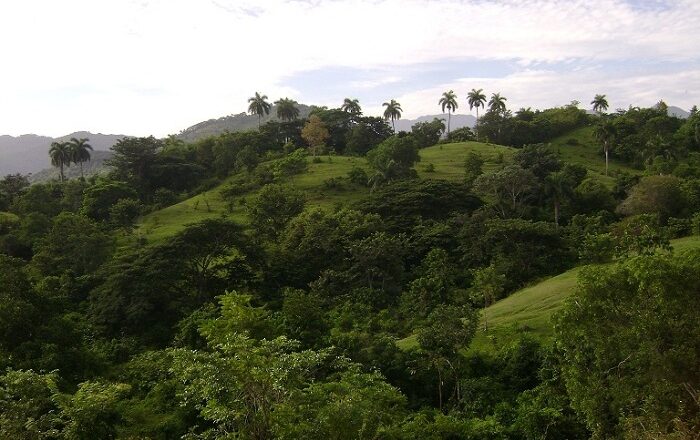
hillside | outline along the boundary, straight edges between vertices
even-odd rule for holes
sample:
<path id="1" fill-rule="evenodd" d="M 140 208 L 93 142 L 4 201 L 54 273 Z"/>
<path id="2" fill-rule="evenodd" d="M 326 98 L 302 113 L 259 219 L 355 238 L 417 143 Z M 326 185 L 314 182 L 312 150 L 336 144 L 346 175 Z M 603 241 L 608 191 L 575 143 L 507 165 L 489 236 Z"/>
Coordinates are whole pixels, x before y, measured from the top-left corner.
<path id="1" fill-rule="evenodd" d="M 204 219 L 224 216 L 246 223 L 245 207 L 239 204 L 231 208 L 225 203 L 220 194 L 222 188 L 226 187 L 233 179 L 229 178 L 217 187 L 176 204 L 146 215 L 141 221 L 134 236 L 142 236 L 149 242 L 157 242 L 183 229 L 186 224 L 193 223 Z M 351 186 L 337 189 L 324 188 L 324 181 L 331 178 L 345 177 L 354 166 L 367 167 L 367 160 L 361 157 L 323 156 L 321 163 L 313 163 L 310 157 L 308 172 L 292 177 L 287 183 L 303 191 L 307 197 L 307 206 L 331 207 L 337 203 L 346 203 L 360 198 L 369 192 L 367 188 Z M 499 161 L 509 159 L 515 151 L 513 148 L 476 142 L 435 145 L 420 151 L 421 160 L 416 167 L 420 178 L 462 180 L 464 173 L 463 164 L 468 152 L 476 152 L 485 159 L 484 169 L 487 171 L 498 166 Z M 434 172 L 424 171 L 429 164 L 434 165 Z M 252 192 L 241 196 L 242 199 L 256 195 Z"/>
<path id="2" fill-rule="evenodd" d="M 578 275 L 582 267 L 576 267 L 561 274 L 544 280 L 531 286 L 526 287 L 514 293 L 483 310 L 477 333 L 471 345 L 471 350 L 488 350 L 492 347 L 504 346 L 513 341 L 523 334 L 527 334 L 541 340 L 549 340 L 553 334 L 552 315 L 561 308 L 565 301 L 576 289 Z M 670 241 L 674 251 L 678 253 L 687 250 L 700 248 L 700 236 L 691 236 Z M 415 335 L 398 341 L 398 345 L 405 349 L 413 347 L 417 344 Z"/>
<path id="3" fill-rule="evenodd" d="M 72 138 L 89 138 L 89 143 L 95 151 L 107 151 L 121 138 L 125 137 L 125 135 L 104 134 L 81 131 L 54 138 L 29 134 L 16 137 L 10 136 L 0 136 L 0 176 L 16 173 L 26 174 L 40 172 L 51 167 L 48 152 L 51 143 L 68 141 Z"/>

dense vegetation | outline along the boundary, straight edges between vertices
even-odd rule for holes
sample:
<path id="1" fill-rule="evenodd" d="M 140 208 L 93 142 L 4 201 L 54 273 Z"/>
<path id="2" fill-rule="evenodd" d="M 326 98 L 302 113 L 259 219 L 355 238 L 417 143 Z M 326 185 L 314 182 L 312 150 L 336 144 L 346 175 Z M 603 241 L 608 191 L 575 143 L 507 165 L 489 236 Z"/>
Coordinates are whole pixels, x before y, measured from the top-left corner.
<path id="1" fill-rule="evenodd" d="M 447 131 L 442 120 L 414 125 L 411 133 L 394 133 L 387 121 L 400 117 L 400 103 L 387 101 L 385 119 L 363 116 L 358 101 L 347 99 L 340 109 L 312 108 L 309 118 L 299 119 L 294 100 L 277 100 L 278 119 L 254 131 L 225 133 L 188 144 L 176 139 L 124 138 L 114 146 L 109 175 L 31 185 L 23 175 L 8 175 L 0 181 L 0 439 L 211 439 L 216 438 L 279 439 L 692 439 L 700 428 L 700 326 L 698 322 L 700 250 L 672 251 L 670 239 L 700 234 L 700 117 L 695 111 L 686 121 L 667 116 L 664 106 L 605 114 L 605 96 L 595 97 L 596 116 L 570 106 L 539 111 L 508 112 L 504 97 L 494 93 L 476 128 Z M 532 284 L 572 269 L 580 282 L 555 316 L 550 339 L 525 327 L 513 328 L 507 341 L 492 332 L 495 303 Z M 170 208 L 184 203 L 191 208 L 189 221 L 153 236 L 143 224 L 165 221 Z M 595 162 L 561 160 L 585 150 L 590 139 L 596 139 Z M 249 111 L 261 116 L 271 111 L 266 96 L 255 93 Z M 61 156 L 58 146 L 51 151 L 59 167 L 86 156 Z M 478 109 L 487 102 L 481 90 L 472 90 L 468 103 Z M 439 103 L 451 113 L 458 105 L 452 90 Z M 605 167 L 605 151 L 616 166 Z"/>

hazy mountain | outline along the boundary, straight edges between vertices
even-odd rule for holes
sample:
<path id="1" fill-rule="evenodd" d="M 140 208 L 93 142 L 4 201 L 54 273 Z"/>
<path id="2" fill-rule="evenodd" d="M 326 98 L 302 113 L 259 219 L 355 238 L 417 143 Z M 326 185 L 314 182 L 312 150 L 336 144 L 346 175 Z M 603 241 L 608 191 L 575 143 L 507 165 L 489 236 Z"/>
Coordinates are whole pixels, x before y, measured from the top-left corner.
<path id="1" fill-rule="evenodd" d="M 72 137 L 89 139 L 89 144 L 97 151 L 108 151 L 117 140 L 126 136 L 124 135 L 98 134 L 82 131 L 55 138 L 30 134 L 16 137 L 4 135 L 0 137 L 0 176 L 15 173 L 20 173 L 24 174 L 35 173 L 51 167 L 48 152 L 51 143 L 55 141 L 67 141 Z"/>
<path id="2" fill-rule="evenodd" d="M 670 116 L 674 116 L 682 119 L 686 119 L 690 116 L 690 112 L 687 111 L 675 106 L 669 106 L 668 109 L 668 115 Z"/>
<path id="3" fill-rule="evenodd" d="M 226 131 L 233 132 L 255 129 L 258 127 L 258 116 L 245 113 L 225 116 L 217 119 L 206 120 L 181 131 L 176 137 L 186 141 L 193 141 L 210 136 L 220 134 Z M 260 119 L 262 124 L 272 120 L 279 120 L 276 116 L 276 106 L 273 106 L 269 115 L 264 116 Z M 299 103 L 298 107 L 300 111 L 299 117 L 304 118 L 308 117 L 310 111 L 310 107 Z"/>
<path id="4" fill-rule="evenodd" d="M 401 119 L 394 121 L 396 131 L 405 131 L 410 132 L 413 125 L 418 122 L 431 122 L 434 118 L 443 119 L 446 126 L 447 124 L 448 114 L 437 114 L 435 115 L 427 115 L 419 117 L 415 119 Z M 450 129 L 453 130 L 467 126 L 471 128 L 475 125 L 476 119 L 474 116 L 461 114 L 452 114 L 451 118 Z"/>

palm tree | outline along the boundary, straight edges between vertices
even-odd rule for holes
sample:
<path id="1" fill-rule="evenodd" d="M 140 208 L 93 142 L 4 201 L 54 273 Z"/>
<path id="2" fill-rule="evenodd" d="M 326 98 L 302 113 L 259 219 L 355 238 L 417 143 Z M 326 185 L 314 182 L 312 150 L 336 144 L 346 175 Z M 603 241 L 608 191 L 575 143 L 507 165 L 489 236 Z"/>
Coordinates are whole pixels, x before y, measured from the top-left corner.
<path id="1" fill-rule="evenodd" d="M 91 145 L 87 143 L 90 140 L 86 138 L 76 139 L 78 138 L 71 138 L 69 142 L 70 154 L 70 158 L 71 162 L 75 163 L 80 165 L 81 179 L 84 178 L 83 169 L 83 162 L 90 161 L 91 157 L 90 151 L 94 151 Z"/>
<path id="2" fill-rule="evenodd" d="M 559 225 L 560 207 L 563 200 L 572 194 L 573 188 L 570 176 L 564 171 L 557 171 L 545 176 L 544 185 L 545 194 L 550 197 L 553 203 L 554 211 L 554 219 L 555 225 L 558 229 Z"/>
<path id="3" fill-rule="evenodd" d="M 381 105 L 388 107 L 384 111 L 383 117 L 387 120 L 391 119 L 392 123 L 392 127 L 395 132 L 395 125 L 394 121 L 397 119 L 400 119 L 402 110 L 401 105 L 393 99 L 391 99 L 390 102 L 386 102 Z"/>
<path id="4" fill-rule="evenodd" d="M 507 98 L 501 96 L 500 93 L 493 93 L 488 103 L 490 111 L 498 113 L 504 113 L 506 110 L 506 106 L 505 102 Z"/>
<path id="5" fill-rule="evenodd" d="M 472 89 L 468 94 L 467 98 L 470 108 L 470 112 L 475 106 L 477 114 L 475 127 L 477 127 L 477 138 L 478 136 L 479 107 L 484 108 L 486 101 L 486 97 L 483 93 L 483 89 Z"/>
<path id="6" fill-rule="evenodd" d="M 597 112 L 600 115 L 604 111 L 608 109 L 608 103 L 606 99 L 606 95 L 596 94 L 593 100 L 591 103 L 593 111 Z"/>
<path id="7" fill-rule="evenodd" d="M 345 98 L 343 103 L 341 107 L 341 110 L 349 113 L 354 116 L 359 116 L 362 112 L 359 103 L 358 99 Z"/>
<path id="8" fill-rule="evenodd" d="M 450 132 L 451 112 L 458 108 L 457 97 L 453 90 L 448 91 L 450 92 L 444 92 L 438 104 L 441 105 L 442 110 L 444 114 L 446 107 L 448 111 L 448 121 L 447 130 L 448 136 Z"/>
<path id="9" fill-rule="evenodd" d="M 297 106 L 297 102 L 288 98 L 284 98 L 275 102 L 276 108 L 277 117 L 284 121 L 291 121 L 297 118 L 300 112 Z"/>
<path id="10" fill-rule="evenodd" d="M 255 96 L 248 99 L 249 104 L 248 111 L 251 114 L 258 114 L 259 129 L 261 124 L 261 117 L 264 115 L 269 115 L 271 107 L 271 104 L 266 100 L 268 99 L 267 95 L 261 95 L 257 92 L 255 92 Z"/>
<path id="11" fill-rule="evenodd" d="M 607 177 L 608 173 L 609 153 L 610 147 L 613 142 L 616 135 L 616 129 L 611 121 L 606 120 L 596 126 L 594 133 L 595 138 L 603 144 L 604 151 L 605 155 L 605 174 Z"/>
<path id="12" fill-rule="evenodd" d="M 51 161 L 52 166 L 59 167 L 60 169 L 60 179 L 62 183 L 65 180 L 64 171 L 64 166 L 70 164 L 71 160 L 70 142 L 52 142 L 49 150 L 49 154 Z"/>

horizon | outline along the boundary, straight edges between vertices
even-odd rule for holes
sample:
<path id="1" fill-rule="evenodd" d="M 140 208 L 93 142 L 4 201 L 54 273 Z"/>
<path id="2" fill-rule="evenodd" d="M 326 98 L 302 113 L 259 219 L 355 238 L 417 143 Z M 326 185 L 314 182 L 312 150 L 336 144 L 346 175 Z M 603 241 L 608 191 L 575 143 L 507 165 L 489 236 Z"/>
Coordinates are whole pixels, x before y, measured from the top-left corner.
<path id="1" fill-rule="evenodd" d="M 700 101 L 700 56 L 697 50 L 700 4 L 691 0 L 646 1 L 596 0 L 582 4 L 562 0 L 523 2 L 447 1 L 443 2 L 383 0 L 323 1 L 310 2 L 277 0 L 260 5 L 251 1 L 218 0 L 205 2 L 152 0 L 96 3 L 85 0 L 73 0 L 59 3 L 37 0 L 2 6 L 8 25 L 0 30 L 3 40 L 18 42 L 4 53 L 10 68 L 0 71 L 0 133 L 15 136 L 31 133 L 55 138 L 78 131 L 164 137 L 201 122 L 247 111 L 247 99 L 257 91 L 270 97 L 271 102 L 283 97 L 337 108 L 345 97 L 358 98 L 366 115 L 382 115 L 381 103 L 394 98 L 402 104 L 405 119 L 441 113 L 437 103 L 442 92 L 453 89 L 460 100 L 456 114 L 475 114 L 466 103 L 466 92 L 473 88 L 506 96 L 508 108 L 531 107 L 535 109 L 563 106 L 576 99 L 585 110 L 595 94 L 606 94 L 611 110 L 633 106 L 650 107 L 660 100 L 687 111 Z M 387 24 L 399 32 L 397 36 L 387 35 Z M 501 26 L 499 32 L 488 32 L 496 23 Z"/>

